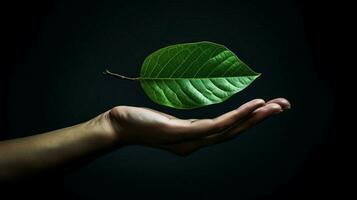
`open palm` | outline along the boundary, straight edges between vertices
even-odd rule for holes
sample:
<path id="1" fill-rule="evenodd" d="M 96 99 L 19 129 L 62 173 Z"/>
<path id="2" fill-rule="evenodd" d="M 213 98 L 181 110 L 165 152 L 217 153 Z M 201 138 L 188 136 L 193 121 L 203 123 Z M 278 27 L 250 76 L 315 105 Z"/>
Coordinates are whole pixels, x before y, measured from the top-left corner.
<path id="1" fill-rule="evenodd" d="M 278 98 L 267 102 L 261 99 L 256 99 L 248 102 L 236 109 L 212 119 L 180 119 L 175 117 L 152 109 L 140 107 L 122 106 L 115 107 L 108 113 L 111 126 L 120 139 L 125 144 L 135 144 L 148 146 L 165 149 L 180 155 L 187 155 L 198 149 L 208 145 L 211 145 L 223 142 L 233 138 L 247 129 L 269 117 L 274 114 L 279 113 L 285 109 L 290 108 L 290 104 L 286 99 Z"/>

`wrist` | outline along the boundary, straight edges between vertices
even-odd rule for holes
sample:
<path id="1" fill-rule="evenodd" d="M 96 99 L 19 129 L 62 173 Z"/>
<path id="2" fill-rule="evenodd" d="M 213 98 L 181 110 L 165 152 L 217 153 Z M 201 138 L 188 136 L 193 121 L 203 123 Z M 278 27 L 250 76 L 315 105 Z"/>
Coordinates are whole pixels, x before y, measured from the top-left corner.
<path id="1" fill-rule="evenodd" d="M 116 127 L 113 126 L 112 120 L 110 116 L 110 111 L 107 111 L 90 120 L 86 122 L 86 126 L 88 130 L 90 130 L 96 134 L 110 147 L 116 146 L 120 145 L 120 135 Z"/>

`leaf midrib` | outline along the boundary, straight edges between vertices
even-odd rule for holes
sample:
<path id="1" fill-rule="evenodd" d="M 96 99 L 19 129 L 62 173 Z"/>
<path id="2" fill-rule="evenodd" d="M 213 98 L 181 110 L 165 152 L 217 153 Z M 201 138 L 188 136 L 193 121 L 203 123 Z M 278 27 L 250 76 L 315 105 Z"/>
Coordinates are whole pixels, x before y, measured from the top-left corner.
<path id="1" fill-rule="evenodd" d="M 142 77 L 138 77 L 139 80 L 187 80 L 187 79 L 191 80 L 195 80 L 210 79 L 225 79 L 232 78 L 249 77 L 258 77 L 262 74 L 257 74 L 259 75 L 242 76 L 237 76 L 221 77 L 207 77 L 199 78 L 201 77 L 189 78 L 183 78 L 185 77 L 179 78 L 158 78 Z"/>

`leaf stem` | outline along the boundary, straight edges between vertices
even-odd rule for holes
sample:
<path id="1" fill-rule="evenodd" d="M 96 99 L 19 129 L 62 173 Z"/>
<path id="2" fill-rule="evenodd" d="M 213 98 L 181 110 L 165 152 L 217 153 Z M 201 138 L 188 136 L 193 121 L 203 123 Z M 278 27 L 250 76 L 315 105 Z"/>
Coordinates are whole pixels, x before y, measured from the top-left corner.
<path id="1" fill-rule="evenodd" d="M 110 72 L 107 68 L 106 71 L 103 72 L 104 75 L 109 75 L 117 78 L 129 80 L 138 80 L 141 78 L 139 77 L 129 77 L 114 73 Z"/>

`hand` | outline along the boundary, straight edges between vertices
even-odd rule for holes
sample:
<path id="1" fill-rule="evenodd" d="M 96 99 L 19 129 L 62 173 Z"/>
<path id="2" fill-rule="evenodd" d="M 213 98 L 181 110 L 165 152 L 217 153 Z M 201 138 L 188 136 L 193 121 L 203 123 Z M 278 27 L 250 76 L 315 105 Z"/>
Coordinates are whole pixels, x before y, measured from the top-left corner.
<path id="1" fill-rule="evenodd" d="M 167 114 L 146 108 L 123 106 L 116 107 L 88 121 L 69 127 L 49 132 L 26 137 L 8 140 L 4 141 L 0 141 L 0 182 L 5 181 L 10 181 L 41 174 L 50 171 L 58 169 L 59 166 L 74 165 L 80 160 L 88 159 L 92 159 L 120 145 L 129 145 L 136 144 L 165 149 L 179 155 L 187 155 L 203 147 L 223 142 L 232 139 L 244 131 L 274 114 L 281 112 L 285 109 L 290 108 L 290 103 L 286 100 L 282 98 L 277 98 L 266 103 L 260 99 L 253 100 L 245 104 L 234 110 L 212 119 L 179 119 Z"/>
<path id="2" fill-rule="evenodd" d="M 110 132 L 117 137 L 121 144 L 128 145 L 144 145 L 168 150 L 179 155 L 187 155 L 205 146 L 220 143 L 234 138 L 241 133 L 251 127 L 267 118 L 284 110 L 290 108 L 290 104 L 286 99 L 278 98 L 267 102 L 261 99 L 256 99 L 248 102 L 236 109 L 226 113 L 213 119 L 180 119 L 173 116 L 150 109 L 141 107 L 119 106 L 112 109 L 107 113 L 109 122 L 108 123 Z"/>

